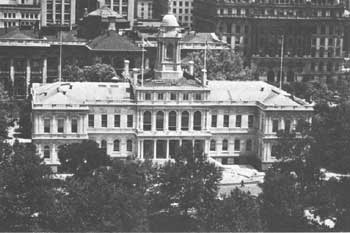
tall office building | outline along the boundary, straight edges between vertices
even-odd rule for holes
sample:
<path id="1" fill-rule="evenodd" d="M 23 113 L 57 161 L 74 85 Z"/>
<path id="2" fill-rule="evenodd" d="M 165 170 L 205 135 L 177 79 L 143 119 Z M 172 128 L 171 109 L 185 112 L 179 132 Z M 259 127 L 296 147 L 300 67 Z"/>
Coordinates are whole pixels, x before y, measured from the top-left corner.
<path id="1" fill-rule="evenodd" d="M 289 82 L 297 80 L 307 80 L 314 79 L 331 82 L 344 76 L 341 69 L 344 59 L 348 52 L 348 29 L 349 19 L 344 12 L 345 6 L 344 0 L 287 0 L 283 1 L 277 0 L 250 0 L 230 1 L 208 0 L 194 0 L 194 19 L 195 29 L 199 31 L 215 31 L 221 38 L 246 57 L 249 62 L 257 67 L 258 76 L 262 79 L 278 83 L 282 73 L 283 82 Z M 283 54 L 281 73 L 281 54 Z M 283 53 L 280 52 L 283 46 Z"/>
<path id="2" fill-rule="evenodd" d="M 24 26 L 29 26 L 38 24 L 40 20 L 40 0 L 0 0 L 0 28 L 6 28 Z"/>
<path id="3" fill-rule="evenodd" d="M 153 0 L 137 0 L 136 3 L 136 14 L 137 19 L 146 20 L 154 19 L 153 18 Z"/>
<path id="4" fill-rule="evenodd" d="M 41 26 L 43 27 L 58 26 L 64 26 L 72 28 L 75 23 L 76 23 L 76 0 L 41 0 Z"/>
<path id="5" fill-rule="evenodd" d="M 170 6 L 168 5 L 168 1 L 166 0 L 155 0 L 154 9 L 154 17 L 160 19 L 163 15 L 167 13 L 169 7 L 171 7 L 172 11 L 181 27 L 192 28 L 193 20 L 193 0 L 174 0 L 170 2 Z"/>
<path id="6" fill-rule="evenodd" d="M 109 7 L 116 12 L 123 16 L 129 21 L 131 26 L 133 26 L 134 22 L 135 14 L 135 0 L 99 0 L 100 7 L 105 5 Z"/>

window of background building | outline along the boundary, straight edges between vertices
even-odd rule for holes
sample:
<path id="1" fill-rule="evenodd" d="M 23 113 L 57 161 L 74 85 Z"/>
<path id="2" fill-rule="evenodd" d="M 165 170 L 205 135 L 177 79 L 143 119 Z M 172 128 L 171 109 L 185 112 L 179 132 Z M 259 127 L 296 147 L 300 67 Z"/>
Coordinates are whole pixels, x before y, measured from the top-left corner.
<path id="1" fill-rule="evenodd" d="M 94 126 L 94 115 L 90 114 L 88 116 L 88 126 L 91 128 L 95 127 Z"/>
<path id="2" fill-rule="evenodd" d="M 44 119 L 44 133 L 50 133 L 50 119 Z"/>
<path id="3" fill-rule="evenodd" d="M 44 159 L 50 159 L 51 156 L 49 155 L 51 155 L 50 150 L 50 146 L 44 146 L 44 151 L 43 156 L 44 154 Z"/>
<path id="4" fill-rule="evenodd" d="M 222 142 L 222 151 L 227 151 L 228 149 L 228 140 L 224 139 Z"/>
<path id="5" fill-rule="evenodd" d="M 64 119 L 58 119 L 57 122 L 57 132 L 59 133 L 63 133 L 64 131 Z"/>
<path id="6" fill-rule="evenodd" d="M 197 111 L 196 111 L 193 116 L 193 123 L 194 121 L 193 129 L 197 131 L 201 130 L 201 112 Z"/>
<path id="7" fill-rule="evenodd" d="M 128 152 L 132 152 L 133 150 L 132 140 L 127 140 L 127 150 Z"/>
<path id="8" fill-rule="evenodd" d="M 170 100 L 176 100 L 176 93 L 170 93 Z"/>
<path id="9" fill-rule="evenodd" d="M 236 127 L 240 128 L 241 126 L 242 116 L 240 115 L 236 115 L 236 125 L 235 123 Z"/>
<path id="10" fill-rule="evenodd" d="M 164 113 L 162 111 L 158 111 L 160 112 L 157 112 L 156 117 L 156 129 L 157 131 L 161 131 L 164 130 Z"/>
<path id="11" fill-rule="evenodd" d="M 240 151 L 240 140 L 238 139 L 237 138 L 234 142 L 234 150 L 236 151 Z"/>
<path id="12" fill-rule="evenodd" d="M 253 115 L 249 115 L 248 118 L 248 128 L 253 128 L 254 126 L 254 116 Z"/>
<path id="13" fill-rule="evenodd" d="M 224 127 L 226 128 L 229 127 L 229 115 L 224 115 L 223 126 Z"/>
<path id="14" fill-rule="evenodd" d="M 215 140 L 211 140 L 210 143 L 210 151 L 216 151 L 216 141 Z"/>
<path id="15" fill-rule="evenodd" d="M 272 121 L 272 132 L 276 133 L 278 131 L 278 127 L 279 121 L 276 119 Z"/>
<path id="16" fill-rule="evenodd" d="M 250 139 L 249 138 L 246 142 L 246 151 L 251 151 L 252 149 L 252 140 Z"/>
<path id="17" fill-rule="evenodd" d="M 113 145 L 113 150 L 116 151 L 120 151 L 120 141 L 118 140 L 114 140 Z"/>
<path id="18" fill-rule="evenodd" d="M 107 119 L 107 115 L 106 114 L 102 114 L 104 115 L 101 115 L 101 127 L 107 127 L 108 123 L 107 125 L 108 122 Z"/>
<path id="19" fill-rule="evenodd" d="M 183 100 L 189 100 L 189 94 L 188 93 L 184 93 L 183 96 Z"/>
<path id="20" fill-rule="evenodd" d="M 290 132 L 291 128 L 291 120 L 285 120 L 285 132 Z"/>
<path id="21" fill-rule="evenodd" d="M 195 100 L 202 100 L 202 94 L 200 93 L 196 93 L 195 96 Z"/>
<path id="22" fill-rule="evenodd" d="M 164 95 L 162 94 L 164 93 L 158 93 L 158 100 L 163 100 Z"/>
<path id="23" fill-rule="evenodd" d="M 187 131 L 188 129 L 189 131 L 189 114 L 186 110 L 185 112 L 182 112 L 181 117 L 181 130 Z"/>
<path id="24" fill-rule="evenodd" d="M 132 128 L 133 126 L 133 115 L 127 115 L 127 126 L 128 128 Z"/>
<path id="25" fill-rule="evenodd" d="M 146 131 L 150 131 L 152 127 L 151 112 L 147 111 L 145 113 L 144 111 L 143 118 L 143 130 Z"/>
<path id="26" fill-rule="evenodd" d="M 121 115 L 114 115 L 114 127 L 120 127 L 120 118 L 121 120 L 120 116 Z"/>
<path id="27" fill-rule="evenodd" d="M 176 120 L 177 122 L 177 113 L 175 111 L 171 111 L 170 113 L 169 111 L 169 122 L 168 129 L 171 131 L 176 131 L 177 124 Z"/>
<path id="28" fill-rule="evenodd" d="M 211 122 L 211 127 L 216 128 L 217 126 L 217 115 L 212 115 Z"/>
<path id="29" fill-rule="evenodd" d="M 105 152 L 107 152 L 107 144 L 106 140 L 102 140 L 101 143 L 100 148 Z"/>
<path id="30" fill-rule="evenodd" d="M 145 93 L 145 100 L 151 100 L 151 93 Z"/>
<path id="31" fill-rule="evenodd" d="M 76 119 L 72 119 L 71 122 L 71 132 L 73 133 L 77 133 L 78 131 L 78 120 Z"/>

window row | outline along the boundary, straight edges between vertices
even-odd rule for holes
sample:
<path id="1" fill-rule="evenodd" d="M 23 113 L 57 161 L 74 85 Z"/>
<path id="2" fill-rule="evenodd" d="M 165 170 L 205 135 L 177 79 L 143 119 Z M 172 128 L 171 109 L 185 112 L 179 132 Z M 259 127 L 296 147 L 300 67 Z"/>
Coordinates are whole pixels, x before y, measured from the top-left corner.
<path id="1" fill-rule="evenodd" d="M 230 125 L 230 115 L 226 114 L 224 115 L 223 116 L 223 127 L 226 128 L 233 127 L 231 126 Z M 242 126 L 242 115 L 236 115 L 235 118 L 235 123 L 234 127 L 239 128 L 243 127 Z M 216 115 L 212 115 L 211 120 L 211 127 L 214 128 L 218 127 L 217 120 L 218 122 L 218 116 Z M 254 126 L 254 115 L 248 115 L 248 128 L 253 128 Z"/>
<path id="2" fill-rule="evenodd" d="M 107 128 L 109 124 L 108 119 L 108 115 L 106 114 L 102 114 L 101 117 L 100 126 L 104 128 Z M 113 122 L 113 126 L 117 128 L 121 127 L 121 115 L 117 114 L 118 115 L 114 115 Z M 90 128 L 94 128 L 95 126 L 95 115 L 91 114 L 89 114 L 88 117 L 88 127 Z M 127 123 L 126 121 L 127 128 L 132 128 L 134 119 L 133 115 L 129 114 L 128 116 L 127 114 Z"/>
<path id="3" fill-rule="evenodd" d="M 234 151 L 241 151 L 241 140 L 239 139 L 235 139 L 234 142 Z M 249 152 L 252 151 L 252 141 L 251 139 L 247 139 L 245 145 L 245 151 Z M 210 143 L 210 151 L 216 151 L 217 149 L 217 141 L 215 140 L 211 140 Z M 221 151 L 228 151 L 228 141 L 229 140 L 225 139 L 223 141 L 222 139 L 222 144 Z"/>
<path id="4" fill-rule="evenodd" d="M 69 133 L 69 131 L 67 132 L 66 124 L 66 120 L 62 118 L 63 119 L 58 118 L 57 121 L 57 125 L 56 132 L 59 133 Z M 74 118 L 70 120 L 70 132 L 73 133 L 78 133 L 78 119 Z M 44 119 L 44 133 L 52 133 L 52 127 L 51 122 L 52 120 L 48 118 Z"/>
<path id="5" fill-rule="evenodd" d="M 113 151 L 116 152 L 120 152 L 120 144 L 121 144 L 120 140 L 117 139 L 113 141 Z M 132 152 L 133 150 L 133 141 L 130 139 L 126 141 L 126 149 L 128 152 Z M 106 152 L 107 152 L 107 142 L 106 140 L 102 140 L 100 144 L 100 148 Z"/>
<path id="6" fill-rule="evenodd" d="M 305 125 L 305 121 L 302 119 L 297 120 L 295 124 L 293 121 L 294 120 L 288 119 L 284 120 L 284 129 L 279 119 L 273 119 L 272 122 L 272 131 L 273 133 L 277 133 L 280 130 L 284 130 L 285 132 L 289 132 L 293 131 L 297 132 L 301 132 L 304 125 Z"/>
<path id="7" fill-rule="evenodd" d="M 176 131 L 177 129 L 177 120 L 178 116 L 177 112 L 173 111 L 169 112 L 168 115 L 168 125 L 164 126 L 164 120 L 165 116 L 164 112 L 160 111 L 159 110 L 156 114 L 156 116 L 155 129 L 158 131 L 162 131 L 167 127 L 168 130 L 172 131 Z M 181 130 L 187 131 L 191 129 L 189 125 L 190 121 L 190 115 L 188 111 L 183 111 L 179 117 L 181 117 Z M 146 131 L 151 131 L 152 129 L 152 114 L 150 111 L 146 111 L 143 115 L 143 130 Z M 202 130 L 202 113 L 198 111 L 196 111 L 193 115 L 193 130 L 199 131 Z"/>
<path id="8" fill-rule="evenodd" d="M 163 93 L 145 93 L 144 96 L 144 100 L 180 100 L 180 96 L 181 98 L 181 100 L 190 100 L 192 96 L 193 100 L 203 100 L 202 93 L 191 93 L 193 94 L 187 93 L 182 93 L 181 95 L 178 93 L 177 92 L 165 93 L 161 92 Z"/>

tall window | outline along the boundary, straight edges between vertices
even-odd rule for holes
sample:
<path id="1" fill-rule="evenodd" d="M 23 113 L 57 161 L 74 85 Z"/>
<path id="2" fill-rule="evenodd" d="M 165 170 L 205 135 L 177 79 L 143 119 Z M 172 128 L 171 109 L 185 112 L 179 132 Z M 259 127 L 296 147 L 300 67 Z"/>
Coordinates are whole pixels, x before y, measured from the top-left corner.
<path id="1" fill-rule="evenodd" d="M 228 149 L 228 140 L 224 139 L 222 142 L 222 151 L 227 151 Z"/>
<path id="2" fill-rule="evenodd" d="M 189 100 L 189 94 L 188 93 L 184 93 L 183 96 L 183 100 Z"/>
<path id="3" fill-rule="evenodd" d="M 113 145 L 113 150 L 116 151 L 120 151 L 120 141 L 118 140 L 114 140 Z"/>
<path id="4" fill-rule="evenodd" d="M 120 115 L 114 115 L 114 127 L 120 127 Z"/>
<path id="5" fill-rule="evenodd" d="M 224 115 L 223 127 L 229 127 L 229 115 Z"/>
<path id="6" fill-rule="evenodd" d="M 186 110 L 185 112 L 182 112 L 181 119 L 181 130 L 187 131 L 188 129 L 189 131 L 189 114 Z"/>
<path id="7" fill-rule="evenodd" d="M 128 152 L 132 152 L 133 150 L 132 140 L 127 140 L 127 150 Z"/>
<path id="8" fill-rule="evenodd" d="M 291 128 L 291 120 L 285 120 L 285 132 L 290 132 Z"/>
<path id="9" fill-rule="evenodd" d="M 274 133 L 278 131 L 278 125 L 279 121 L 277 120 L 273 120 L 272 123 L 272 132 L 274 132 Z"/>
<path id="10" fill-rule="evenodd" d="M 108 115 L 104 114 L 102 115 L 101 116 L 101 126 L 103 127 L 107 127 L 107 116 Z"/>
<path id="11" fill-rule="evenodd" d="M 176 93 L 170 93 L 170 100 L 176 100 L 177 98 L 177 97 Z"/>
<path id="12" fill-rule="evenodd" d="M 215 140 L 211 140 L 210 143 L 210 151 L 216 151 L 216 141 Z"/>
<path id="13" fill-rule="evenodd" d="M 249 138 L 246 142 L 246 151 L 252 151 L 252 140 L 250 139 Z"/>
<path id="14" fill-rule="evenodd" d="M 164 113 L 160 111 L 158 113 L 157 111 L 156 118 L 156 129 L 157 131 L 161 131 L 164 130 Z"/>
<path id="15" fill-rule="evenodd" d="M 127 115 L 127 126 L 128 128 L 132 128 L 133 126 L 133 115 Z"/>
<path id="16" fill-rule="evenodd" d="M 63 133 L 64 131 L 64 119 L 58 119 L 57 122 L 57 132 L 59 133 Z"/>
<path id="17" fill-rule="evenodd" d="M 94 126 L 94 115 L 93 114 L 89 114 L 88 117 L 88 126 L 91 128 L 95 127 Z"/>
<path id="18" fill-rule="evenodd" d="M 177 123 L 177 115 L 175 111 L 171 111 L 170 113 L 169 111 L 169 122 L 168 129 L 171 131 L 176 131 Z"/>
<path id="19" fill-rule="evenodd" d="M 240 140 L 238 139 L 237 138 L 234 142 L 234 150 L 236 151 L 240 151 Z"/>
<path id="20" fill-rule="evenodd" d="M 73 133 L 77 133 L 78 131 L 78 123 L 77 119 L 72 119 L 71 124 L 71 132 Z"/>
<path id="21" fill-rule="evenodd" d="M 101 149 L 105 152 L 107 152 L 107 144 L 106 140 L 102 140 L 101 143 Z"/>
<path id="22" fill-rule="evenodd" d="M 50 133 L 50 119 L 44 119 L 44 133 Z"/>
<path id="23" fill-rule="evenodd" d="M 201 112 L 197 111 L 194 113 L 194 117 L 193 115 L 194 119 L 193 119 L 194 121 L 194 130 L 198 130 L 197 131 L 201 130 Z"/>
<path id="24" fill-rule="evenodd" d="M 166 50 L 166 58 L 172 60 L 174 56 L 174 46 L 172 44 L 168 44 Z"/>
<path id="25" fill-rule="evenodd" d="M 164 98 L 164 94 L 162 93 L 158 93 L 158 100 L 163 100 Z"/>
<path id="26" fill-rule="evenodd" d="M 195 100 L 201 100 L 202 98 L 202 94 L 200 93 L 196 93 L 195 96 Z"/>
<path id="27" fill-rule="evenodd" d="M 145 100 L 151 100 L 151 93 L 145 93 Z"/>
<path id="28" fill-rule="evenodd" d="M 248 128 L 253 128 L 254 126 L 254 116 L 253 115 L 249 115 L 248 118 Z"/>
<path id="29" fill-rule="evenodd" d="M 236 115 L 236 127 L 240 128 L 241 126 L 242 116 L 240 115 Z"/>
<path id="30" fill-rule="evenodd" d="M 145 113 L 144 111 L 143 120 L 143 130 L 146 131 L 151 131 L 152 127 L 151 112 L 147 111 Z"/>
<path id="31" fill-rule="evenodd" d="M 50 151 L 50 147 L 48 146 L 44 146 L 44 159 L 50 159 L 50 153 L 51 155 Z"/>
<path id="32" fill-rule="evenodd" d="M 211 120 L 211 127 L 216 128 L 217 126 L 217 115 L 212 115 Z"/>

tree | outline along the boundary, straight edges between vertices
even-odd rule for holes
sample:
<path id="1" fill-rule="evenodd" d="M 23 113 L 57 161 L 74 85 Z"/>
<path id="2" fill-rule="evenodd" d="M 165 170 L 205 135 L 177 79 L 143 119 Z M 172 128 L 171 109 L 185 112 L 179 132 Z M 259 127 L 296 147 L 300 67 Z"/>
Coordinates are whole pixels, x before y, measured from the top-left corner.
<path id="1" fill-rule="evenodd" d="M 207 74 L 209 80 L 254 80 L 254 71 L 244 66 L 244 62 L 241 56 L 232 50 L 208 50 L 206 62 L 207 66 Z M 201 77 L 202 71 L 204 67 L 204 58 L 205 54 L 204 50 L 199 52 L 194 52 L 188 55 L 185 59 L 188 60 L 192 60 L 194 63 L 194 77 Z M 184 67 L 188 69 L 188 64 Z"/>
<path id="2" fill-rule="evenodd" d="M 31 117 L 32 109 L 31 102 L 28 100 L 21 102 L 19 109 L 19 132 L 21 133 L 21 137 L 26 138 L 31 138 L 32 130 L 32 121 Z"/>
<path id="3" fill-rule="evenodd" d="M 111 166 L 98 168 L 93 175 L 81 178 L 73 177 L 66 181 L 58 203 L 55 207 L 56 212 L 52 212 L 52 216 L 55 216 L 51 225 L 55 231 L 111 231 L 115 232 L 126 231 L 148 231 L 147 208 L 149 204 L 148 198 L 146 192 L 151 180 L 149 174 L 152 174 L 152 166 L 148 163 L 144 163 L 137 161 L 130 161 L 114 160 Z"/>
<path id="4" fill-rule="evenodd" d="M 221 172 L 212 164 L 207 161 L 205 156 L 201 150 L 195 149 L 190 146 L 183 146 L 177 152 L 175 158 L 175 162 L 169 162 L 159 168 L 159 174 L 156 180 L 156 185 L 151 193 L 153 202 L 151 212 L 154 213 L 152 219 L 151 231 L 183 231 L 203 229 L 211 229 L 207 225 L 218 193 L 218 184 L 221 178 Z"/>
<path id="5" fill-rule="evenodd" d="M 21 145 L 16 142 L 13 148 L 4 144 L 0 145 L 1 148 L 0 175 L 0 231 L 35 231 L 45 229 L 45 219 L 47 219 L 47 211 L 53 202 L 52 195 L 52 183 L 50 178 L 51 172 L 50 168 L 44 165 L 38 155 L 35 154 L 35 147 L 32 145 Z"/>
<path id="6" fill-rule="evenodd" d="M 68 64 L 67 64 L 63 67 L 62 74 L 62 75 L 65 81 L 73 82 L 84 81 L 86 80 L 85 73 L 84 75 L 84 70 L 77 65 L 73 64 L 74 65 Z"/>
<path id="7" fill-rule="evenodd" d="M 58 156 L 61 164 L 60 169 L 62 172 L 71 173 L 79 177 L 90 176 L 94 171 L 94 170 L 102 166 L 110 165 L 111 161 L 109 157 L 104 150 L 100 149 L 98 145 L 95 141 L 85 140 L 80 143 L 75 143 L 62 145 L 59 147 Z"/>
<path id="8" fill-rule="evenodd" d="M 8 111 L 10 99 L 5 90 L 2 84 L 0 82 L 0 140 L 7 138 L 8 133 L 7 130 L 7 129 L 9 125 L 9 115 Z"/>
<path id="9" fill-rule="evenodd" d="M 110 65 L 98 63 L 97 64 L 90 66 L 88 66 L 84 67 L 84 74 L 86 81 L 93 82 L 108 82 L 112 81 L 112 78 L 117 76 L 115 69 Z"/>

